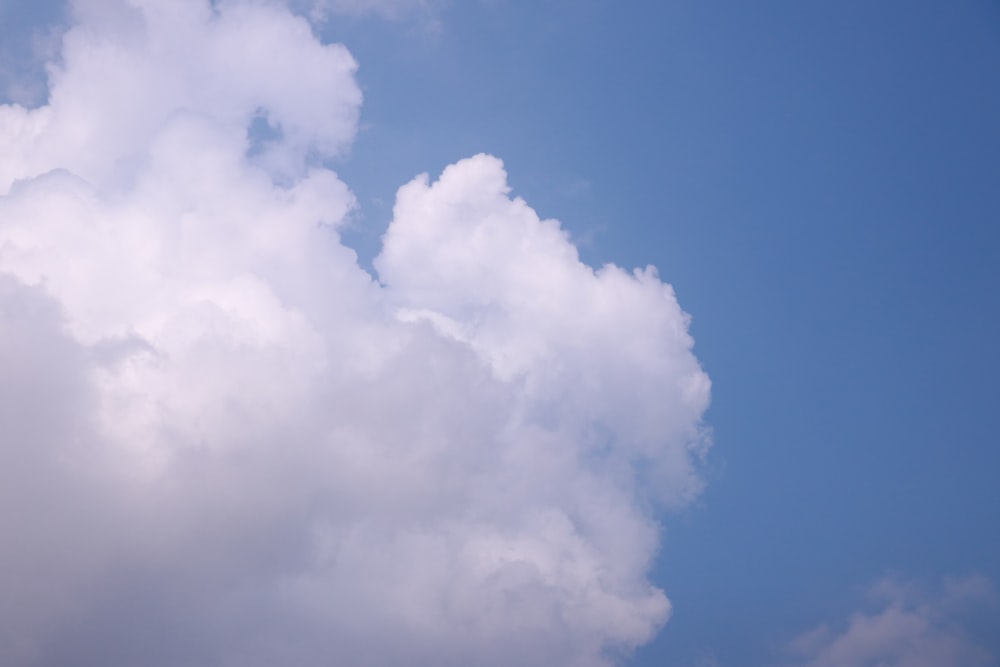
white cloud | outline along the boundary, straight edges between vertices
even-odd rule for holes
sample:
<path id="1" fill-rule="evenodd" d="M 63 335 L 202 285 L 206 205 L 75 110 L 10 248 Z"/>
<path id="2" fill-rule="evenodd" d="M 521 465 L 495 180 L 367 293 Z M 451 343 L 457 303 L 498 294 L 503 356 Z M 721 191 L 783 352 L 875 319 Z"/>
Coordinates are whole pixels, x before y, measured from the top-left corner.
<path id="1" fill-rule="evenodd" d="M 794 664 L 804 667 L 968 667 L 993 665 L 998 656 L 991 654 L 968 630 L 963 623 L 970 611 L 983 604 L 995 604 L 995 595 L 991 582 L 981 577 L 947 578 L 940 592 L 931 594 L 913 585 L 889 579 L 877 583 L 869 593 L 876 608 L 857 612 L 838 628 L 822 625 L 796 639 L 789 647 L 789 653 L 798 657 Z"/>
<path id="2" fill-rule="evenodd" d="M 345 152 L 354 135 L 361 100 L 346 49 L 317 42 L 306 22 L 277 5 L 257 2 L 79 2 L 44 107 L 0 106 L 0 458 L 0 526 L 7 549 L 0 564 L 0 662 L 7 664 L 199 665 L 354 664 L 604 665 L 612 654 L 648 640 L 669 614 L 669 601 L 646 578 L 659 538 L 648 500 L 683 505 L 702 488 L 696 464 L 706 445 L 700 426 L 710 387 L 691 352 L 686 317 L 654 270 L 589 269 L 555 221 L 541 221 L 523 200 L 511 199 L 500 160 L 480 155 L 449 167 L 434 184 L 425 175 L 402 188 L 373 281 L 336 233 L 355 200 L 322 159 Z M 262 117 L 278 130 L 264 146 L 249 128 Z"/>
<path id="3" fill-rule="evenodd" d="M 357 65 L 342 45 L 321 45 L 312 36 L 309 24 L 280 8 L 263 3 L 226 2 L 217 13 L 207 3 L 185 0 L 175 3 L 79 0 L 73 5 L 81 23 L 65 33 L 62 49 L 63 65 L 51 65 L 50 105 L 29 112 L 17 106 L 0 107 L 0 138 L 9 149 L 0 166 L 0 189 L 6 189 L 14 178 L 24 179 L 61 167 L 105 189 L 126 180 L 139 168 L 139 162 L 170 121 L 178 126 L 197 118 L 218 141 L 243 142 L 246 125 L 260 113 L 279 130 L 285 139 L 265 148 L 260 159 L 271 171 L 286 175 L 311 151 L 324 157 L 343 151 L 354 137 L 361 94 L 352 77 Z"/>

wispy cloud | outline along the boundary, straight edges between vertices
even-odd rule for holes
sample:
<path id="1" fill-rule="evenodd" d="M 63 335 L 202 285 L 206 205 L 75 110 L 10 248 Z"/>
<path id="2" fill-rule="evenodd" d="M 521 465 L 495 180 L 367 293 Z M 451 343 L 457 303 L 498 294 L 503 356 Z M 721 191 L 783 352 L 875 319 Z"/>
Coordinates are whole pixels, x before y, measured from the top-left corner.
<path id="1" fill-rule="evenodd" d="M 991 653 L 969 629 L 967 621 L 981 612 L 983 605 L 996 606 L 996 593 L 991 582 L 982 577 L 948 578 L 937 591 L 929 592 L 915 585 L 890 578 L 878 582 L 869 590 L 870 608 L 853 613 L 845 622 L 831 626 L 824 624 L 796 638 L 788 648 L 788 653 L 796 658 L 793 664 L 803 667 L 968 667 L 993 665 L 1000 656 Z"/>

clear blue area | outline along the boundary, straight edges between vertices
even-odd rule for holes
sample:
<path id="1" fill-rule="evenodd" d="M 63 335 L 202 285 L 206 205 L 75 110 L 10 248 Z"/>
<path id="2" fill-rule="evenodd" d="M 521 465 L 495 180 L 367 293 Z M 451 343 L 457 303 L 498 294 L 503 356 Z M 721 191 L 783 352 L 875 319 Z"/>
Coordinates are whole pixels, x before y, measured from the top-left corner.
<path id="1" fill-rule="evenodd" d="M 711 653 L 727 667 L 773 663 L 774 648 L 796 634 L 854 610 L 860 589 L 888 571 L 921 581 L 981 572 L 1000 584 L 1000 294 L 1000 4 L 989 0 L 770 1 L 453 0 L 438 12 L 439 31 L 418 20 L 340 19 L 328 26 L 325 38 L 346 43 L 361 64 L 365 126 L 350 156 L 336 166 L 362 205 L 347 239 L 368 263 L 390 218 L 395 189 L 421 171 L 436 174 L 450 162 L 484 150 L 504 158 L 515 190 L 545 217 L 558 217 L 572 233 L 590 264 L 656 265 L 692 315 L 697 354 L 714 381 L 714 399 L 708 419 L 716 431 L 708 490 L 696 506 L 664 519 L 665 543 L 654 577 L 674 602 L 676 614 L 660 637 L 629 661 L 633 666 L 688 665 Z M 24 11 L 0 3 L 1 35 L 22 29 Z M 993 618 L 981 621 L 985 640 L 1000 652 Z"/>

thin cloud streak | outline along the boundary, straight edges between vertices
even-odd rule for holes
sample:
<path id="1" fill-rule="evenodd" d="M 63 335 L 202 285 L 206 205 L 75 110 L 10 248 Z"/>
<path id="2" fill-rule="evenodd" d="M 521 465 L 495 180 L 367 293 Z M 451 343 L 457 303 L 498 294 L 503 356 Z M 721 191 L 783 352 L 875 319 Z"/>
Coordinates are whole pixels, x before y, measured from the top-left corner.
<path id="1" fill-rule="evenodd" d="M 796 667 L 862 667 L 875 664 L 889 667 L 969 667 L 994 665 L 997 658 L 976 636 L 970 634 L 966 626 L 967 614 L 984 606 L 995 607 L 997 600 L 995 589 L 989 580 L 978 576 L 959 578 L 947 578 L 937 593 L 929 593 L 912 584 L 889 578 L 876 583 L 868 592 L 875 608 L 853 613 L 846 622 L 833 627 L 824 624 L 796 638 L 788 647 L 788 653 L 797 656 Z"/>

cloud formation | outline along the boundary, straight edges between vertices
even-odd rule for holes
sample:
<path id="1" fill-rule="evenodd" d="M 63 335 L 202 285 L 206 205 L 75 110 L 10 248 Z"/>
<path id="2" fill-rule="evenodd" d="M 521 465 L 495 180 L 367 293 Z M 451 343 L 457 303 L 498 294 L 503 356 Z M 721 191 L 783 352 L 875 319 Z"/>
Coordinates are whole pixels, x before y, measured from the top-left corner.
<path id="1" fill-rule="evenodd" d="M 947 578 L 938 594 L 931 594 L 912 585 L 888 578 L 879 582 L 868 591 L 875 608 L 855 613 L 837 630 L 825 624 L 797 638 L 788 650 L 799 659 L 795 664 L 804 667 L 867 667 L 873 665 L 884 667 L 972 667 L 993 665 L 998 656 L 992 654 L 966 627 L 965 618 L 970 612 L 982 619 L 984 615 L 976 609 L 983 605 L 996 606 L 996 593 L 990 581 L 982 577 Z"/>
<path id="2" fill-rule="evenodd" d="M 361 104 L 353 59 L 343 46 L 319 43 L 307 21 L 278 4 L 255 2 L 76 0 L 44 107 L 0 106 L 0 530 L 0 661 L 5 664 L 200 665 L 601 665 L 650 638 L 670 613 L 666 596 L 646 579 L 659 539 L 652 506 L 682 506 L 702 489 L 697 467 L 707 445 L 700 419 L 708 404 L 709 382 L 692 354 L 687 318 L 655 271 L 585 267 L 565 232 L 510 193 L 501 161 L 485 154 L 457 162 L 433 182 L 425 174 L 401 188 L 373 279 L 337 235 L 355 200 L 328 164 L 351 145 Z"/>

